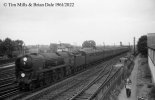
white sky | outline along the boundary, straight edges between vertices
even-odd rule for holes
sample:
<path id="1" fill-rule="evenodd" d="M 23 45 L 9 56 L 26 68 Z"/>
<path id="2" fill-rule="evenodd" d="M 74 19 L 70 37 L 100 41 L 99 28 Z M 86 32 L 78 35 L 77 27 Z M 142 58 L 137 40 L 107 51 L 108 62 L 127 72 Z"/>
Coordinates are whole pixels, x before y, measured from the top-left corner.
<path id="1" fill-rule="evenodd" d="M 135 36 L 137 40 L 141 36 L 148 33 L 155 33 L 155 0 L 0 0 L 0 39 L 4 39 L 8 37 L 14 40 L 16 39 L 20 39 L 24 41 L 26 45 L 33 44 L 42 44 L 59 43 L 59 41 L 67 43 L 75 44 L 80 45 L 86 40 L 94 40 L 98 44 L 104 44 L 103 43 L 110 45 L 115 43 L 117 46 L 122 40 L 123 44 L 133 43 L 133 37 Z M 61 2 L 64 3 L 69 2 L 74 3 L 74 7 L 31 7 L 33 8 L 27 7 L 4 7 L 3 4 L 6 3 L 23 3 L 21 2 L 29 3 L 41 3 L 45 2 L 50 3 L 57 3 Z"/>

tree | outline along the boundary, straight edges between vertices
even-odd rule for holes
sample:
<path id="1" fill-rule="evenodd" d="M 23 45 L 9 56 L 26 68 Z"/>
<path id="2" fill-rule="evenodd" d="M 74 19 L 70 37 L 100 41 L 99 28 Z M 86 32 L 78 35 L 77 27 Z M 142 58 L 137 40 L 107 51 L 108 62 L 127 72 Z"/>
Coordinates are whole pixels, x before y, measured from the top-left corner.
<path id="1" fill-rule="evenodd" d="M 3 43 L 3 50 L 5 51 L 5 55 L 6 54 L 10 57 L 12 57 L 12 52 L 14 47 L 13 46 L 12 40 L 10 38 L 6 38 Z"/>
<path id="2" fill-rule="evenodd" d="M 24 42 L 21 40 L 15 40 L 14 42 L 14 46 L 17 50 L 18 48 L 18 51 L 22 52 Z"/>
<path id="3" fill-rule="evenodd" d="M 147 56 L 147 37 L 148 36 L 144 35 L 140 37 L 138 41 L 137 46 L 138 52 L 145 56 Z"/>
<path id="4" fill-rule="evenodd" d="M 2 41 L 0 38 L 0 55 L 7 55 L 9 57 L 13 57 L 13 50 L 14 51 L 20 51 L 18 52 L 16 52 L 17 53 L 21 52 L 19 53 L 22 53 L 23 46 L 24 42 L 21 40 L 11 40 L 10 38 L 6 38 L 6 39 Z M 16 53 L 14 52 L 14 54 Z"/>
<path id="5" fill-rule="evenodd" d="M 82 47 L 85 48 L 96 48 L 96 44 L 94 40 L 87 40 L 83 42 Z"/>

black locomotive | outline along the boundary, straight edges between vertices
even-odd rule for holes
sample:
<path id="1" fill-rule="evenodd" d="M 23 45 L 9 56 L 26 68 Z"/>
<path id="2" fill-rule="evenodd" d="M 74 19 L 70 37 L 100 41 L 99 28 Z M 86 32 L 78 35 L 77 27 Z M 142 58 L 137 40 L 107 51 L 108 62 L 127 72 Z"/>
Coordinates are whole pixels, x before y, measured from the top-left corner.
<path id="1" fill-rule="evenodd" d="M 17 82 L 18 82 L 21 89 L 27 89 L 32 90 L 36 87 L 38 86 L 42 87 L 42 86 L 50 84 L 51 82 L 55 82 L 58 80 L 62 79 L 67 76 L 70 75 L 71 75 L 82 70 L 86 69 L 88 65 L 98 61 L 104 59 L 129 51 L 129 48 L 125 47 L 121 47 L 121 48 L 106 50 L 87 50 L 83 49 L 78 51 L 79 52 L 63 52 L 49 53 L 27 54 L 23 56 L 17 58 L 16 62 L 15 63 L 15 71 Z"/>

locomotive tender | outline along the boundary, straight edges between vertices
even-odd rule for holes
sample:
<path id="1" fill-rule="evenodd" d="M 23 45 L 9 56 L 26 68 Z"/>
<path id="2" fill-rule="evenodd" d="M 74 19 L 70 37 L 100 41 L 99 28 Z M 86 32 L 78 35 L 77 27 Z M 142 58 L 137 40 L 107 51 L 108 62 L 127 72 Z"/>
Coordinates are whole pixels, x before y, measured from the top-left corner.
<path id="1" fill-rule="evenodd" d="M 71 75 L 82 70 L 86 69 L 88 66 L 89 65 L 97 61 L 109 58 L 110 57 L 118 55 L 126 52 L 129 51 L 129 48 L 125 47 L 121 47 L 117 48 L 108 50 L 80 50 L 80 51 L 76 53 L 66 52 L 46 53 L 34 54 L 27 54 L 23 56 L 17 58 L 16 62 L 15 63 L 15 69 L 16 79 L 19 84 L 19 87 L 22 89 L 27 89 L 32 90 L 36 87 L 38 86 L 43 87 L 41 86 L 47 85 L 53 82 L 55 82 L 69 75 Z"/>

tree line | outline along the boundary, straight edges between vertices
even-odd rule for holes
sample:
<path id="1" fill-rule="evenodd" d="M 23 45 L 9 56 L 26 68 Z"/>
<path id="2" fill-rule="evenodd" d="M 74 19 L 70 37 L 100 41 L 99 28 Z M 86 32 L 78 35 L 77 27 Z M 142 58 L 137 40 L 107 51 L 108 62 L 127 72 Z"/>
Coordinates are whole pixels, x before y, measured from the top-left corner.
<path id="1" fill-rule="evenodd" d="M 0 56 L 6 56 L 10 58 L 14 57 L 12 56 L 17 56 L 17 52 L 20 53 L 22 52 L 22 48 L 24 43 L 22 40 L 11 40 L 10 38 L 6 38 L 3 40 L 0 39 Z"/>

